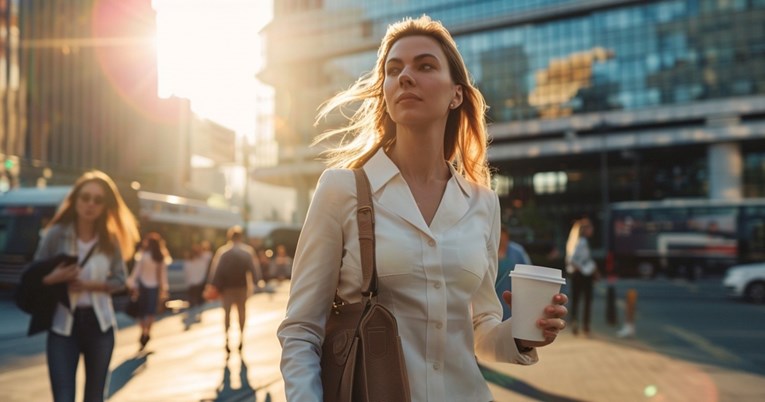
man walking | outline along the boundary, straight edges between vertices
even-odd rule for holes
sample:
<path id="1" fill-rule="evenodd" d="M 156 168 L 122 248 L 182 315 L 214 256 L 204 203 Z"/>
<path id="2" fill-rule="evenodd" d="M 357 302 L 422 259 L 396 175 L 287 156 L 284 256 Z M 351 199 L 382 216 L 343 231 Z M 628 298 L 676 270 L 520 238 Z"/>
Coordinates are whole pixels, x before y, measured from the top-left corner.
<path id="1" fill-rule="evenodd" d="M 250 273 L 253 284 L 257 282 L 259 266 L 253 248 L 243 243 L 243 234 L 241 226 L 234 226 L 227 231 L 228 242 L 217 250 L 211 264 L 212 283 L 220 293 L 225 314 L 224 322 L 226 342 L 225 346 L 227 354 L 230 353 L 228 338 L 228 332 L 230 325 L 230 315 L 232 306 L 236 306 L 239 322 L 240 335 L 238 348 L 241 353 L 243 345 L 246 311 L 245 307 L 248 294 L 248 287 L 247 274 Z"/>

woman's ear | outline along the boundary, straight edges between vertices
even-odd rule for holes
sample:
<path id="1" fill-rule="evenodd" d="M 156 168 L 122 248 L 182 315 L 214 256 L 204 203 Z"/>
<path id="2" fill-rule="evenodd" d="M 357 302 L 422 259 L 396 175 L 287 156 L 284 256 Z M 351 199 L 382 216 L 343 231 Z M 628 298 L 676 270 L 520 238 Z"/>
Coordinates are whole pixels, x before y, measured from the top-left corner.
<path id="1" fill-rule="evenodd" d="M 455 85 L 455 93 L 450 103 L 450 106 L 453 105 L 452 109 L 455 109 L 460 106 L 463 100 L 463 90 L 462 86 L 458 84 L 459 85 Z"/>

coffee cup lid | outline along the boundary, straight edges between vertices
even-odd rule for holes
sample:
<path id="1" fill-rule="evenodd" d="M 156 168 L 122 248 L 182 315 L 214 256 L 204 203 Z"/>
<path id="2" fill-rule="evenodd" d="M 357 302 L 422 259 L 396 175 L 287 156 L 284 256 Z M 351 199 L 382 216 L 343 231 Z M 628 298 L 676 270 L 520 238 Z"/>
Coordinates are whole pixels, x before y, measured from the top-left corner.
<path id="1" fill-rule="evenodd" d="M 516 264 L 509 275 L 512 277 L 524 278 L 557 283 L 562 285 L 566 283 L 565 279 L 561 277 L 563 272 L 559 269 L 544 267 L 522 264 Z"/>

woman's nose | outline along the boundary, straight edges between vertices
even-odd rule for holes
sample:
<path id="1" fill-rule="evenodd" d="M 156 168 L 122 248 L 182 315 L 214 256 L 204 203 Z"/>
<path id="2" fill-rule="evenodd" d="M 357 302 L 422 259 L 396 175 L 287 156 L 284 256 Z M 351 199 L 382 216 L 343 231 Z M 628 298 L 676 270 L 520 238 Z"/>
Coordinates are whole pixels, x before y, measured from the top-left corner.
<path id="1" fill-rule="evenodd" d="M 399 76 L 399 84 L 402 86 L 411 86 L 415 84 L 414 80 L 409 73 L 409 72 L 408 68 L 404 68 L 401 72 Z"/>

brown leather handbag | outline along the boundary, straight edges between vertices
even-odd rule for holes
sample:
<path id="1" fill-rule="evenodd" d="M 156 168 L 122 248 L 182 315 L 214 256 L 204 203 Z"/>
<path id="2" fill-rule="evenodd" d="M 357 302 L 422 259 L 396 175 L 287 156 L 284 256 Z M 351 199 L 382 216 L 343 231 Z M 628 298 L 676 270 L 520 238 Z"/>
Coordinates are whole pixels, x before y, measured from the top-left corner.
<path id="1" fill-rule="evenodd" d="M 354 169 L 357 191 L 357 215 L 363 280 L 361 289 L 362 301 L 348 304 L 337 295 L 327 322 L 321 360 L 321 375 L 325 402 L 410 402 L 411 398 L 406 367 L 395 317 L 387 308 L 377 303 L 377 277 L 375 255 L 374 213 L 369 182 L 363 169 Z"/>

